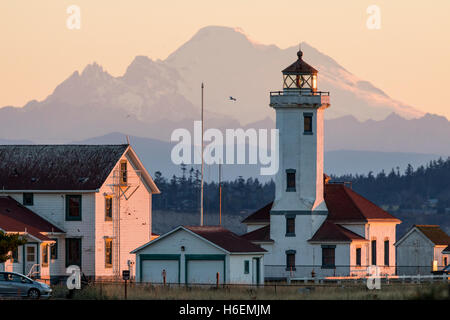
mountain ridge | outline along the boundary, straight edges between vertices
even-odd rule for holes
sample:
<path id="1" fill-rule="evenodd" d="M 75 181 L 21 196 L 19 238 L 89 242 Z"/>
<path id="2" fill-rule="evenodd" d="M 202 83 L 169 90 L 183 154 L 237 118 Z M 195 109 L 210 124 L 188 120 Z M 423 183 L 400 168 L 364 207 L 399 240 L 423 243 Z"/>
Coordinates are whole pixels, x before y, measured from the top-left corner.
<path id="1" fill-rule="evenodd" d="M 274 111 L 268 106 L 269 90 L 280 90 L 282 68 L 296 59 L 296 46 L 281 49 L 274 45 L 259 44 L 240 31 L 232 28 L 216 26 L 202 28 L 164 60 L 154 60 L 145 56 L 135 56 L 123 75 L 114 77 L 97 62 L 90 63 L 81 71 L 75 71 L 57 86 L 51 94 L 41 101 L 31 100 L 22 108 L 9 106 L 0 108 L 0 136 L 6 139 L 22 139 L 54 143 L 86 139 L 119 130 L 131 135 L 142 136 L 168 141 L 173 130 L 179 128 L 192 129 L 193 121 L 200 119 L 200 83 L 205 81 L 205 126 L 221 129 L 256 126 L 269 127 L 274 118 Z M 353 116 L 357 121 L 382 120 L 394 112 L 407 119 L 422 119 L 425 113 L 407 106 L 388 97 L 384 91 L 353 75 L 332 58 L 303 42 L 304 59 L 319 69 L 319 90 L 331 91 L 331 107 L 326 111 L 327 121 L 338 120 L 344 116 Z M 363 130 L 357 134 L 362 134 L 370 121 L 362 126 L 355 121 L 350 128 L 334 127 L 336 131 Z M 345 143 L 334 148 L 355 149 Z M 425 118 L 424 120 L 436 122 L 438 120 Z M 439 125 L 447 127 L 443 120 Z M 368 147 L 377 151 L 379 147 Z M 232 95 L 237 101 L 229 100 Z"/>

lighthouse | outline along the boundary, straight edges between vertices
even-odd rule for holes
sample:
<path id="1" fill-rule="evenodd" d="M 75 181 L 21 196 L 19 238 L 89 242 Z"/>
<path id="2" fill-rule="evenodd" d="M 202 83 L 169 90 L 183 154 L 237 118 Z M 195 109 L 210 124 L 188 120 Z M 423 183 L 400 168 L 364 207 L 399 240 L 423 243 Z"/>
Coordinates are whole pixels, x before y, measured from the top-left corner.
<path id="1" fill-rule="evenodd" d="M 270 92 L 270 106 L 276 110 L 276 127 L 279 131 L 279 142 L 280 168 L 276 177 L 276 192 L 275 199 L 271 213 L 284 213 L 321 214 L 326 214 L 327 210 L 323 195 L 323 172 L 324 112 L 330 105 L 329 93 L 317 91 L 318 71 L 303 60 L 303 54 L 301 50 L 297 54 L 298 59 L 282 71 L 283 79 L 283 91 Z"/>
<path id="2" fill-rule="evenodd" d="M 275 198 L 270 213 L 270 238 L 275 241 L 274 247 L 279 247 L 281 255 L 274 260 L 279 261 L 284 253 L 284 248 L 290 248 L 293 254 L 286 253 L 286 257 L 298 257 L 301 250 L 310 257 L 314 255 L 311 247 L 306 243 L 314 234 L 327 218 L 328 212 L 327 206 L 324 200 L 323 150 L 324 146 L 324 112 L 330 105 L 329 93 L 318 91 L 318 71 L 304 61 L 302 51 L 298 51 L 296 61 L 282 71 L 283 83 L 283 90 L 270 92 L 270 105 L 276 112 L 276 127 L 279 131 L 279 170 L 275 178 Z M 313 263 L 309 258 L 307 263 Z"/>
<path id="3" fill-rule="evenodd" d="M 395 229 L 400 220 L 391 215 L 343 184 L 325 180 L 323 171 L 324 113 L 330 105 L 329 93 L 318 91 L 318 71 L 303 60 L 303 53 L 299 50 L 296 61 L 282 71 L 283 87 L 281 91 L 270 92 L 270 105 L 276 113 L 276 127 L 279 131 L 279 170 L 275 178 L 275 200 L 265 205 L 243 220 L 247 227 L 247 232 L 243 237 L 263 247 L 267 252 L 264 257 L 264 272 L 266 279 L 289 279 L 320 276 L 348 276 L 352 274 L 365 275 L 366 269 L 362 266 L 379 265 L 385 274 L 395 274 Z"/>

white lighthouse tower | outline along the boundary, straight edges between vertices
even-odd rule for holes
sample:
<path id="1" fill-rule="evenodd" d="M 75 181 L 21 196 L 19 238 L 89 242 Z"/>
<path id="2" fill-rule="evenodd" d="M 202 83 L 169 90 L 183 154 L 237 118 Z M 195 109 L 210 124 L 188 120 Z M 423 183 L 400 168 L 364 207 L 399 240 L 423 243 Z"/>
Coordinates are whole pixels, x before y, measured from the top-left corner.
<path id="1" fill-rule="evenodd" d="M 399 220 L 343 184 L 325 182 L 323 171 L 324 111 L 330 106 L 329 93 L 317 91 L 317 70 L 303 61 L 303 54 L 299 50 L 297 61 L 282 71 L 283 77 L 283 91 L 270 92 L 270 106 L 276 111 L 276 127 L 279 131 L 279 170 L 275 179 L 275 199 L 243 220 L 247 227 L 247 233 L 242 236 L 267 250 L 264 259 L 264 273 L 266 279 L 303 279 L 307 277 L 319 277 L 361 275 L 365 276 L 368 265 L 380 265 L 382 272 L 389 275 L 395 273 L 395 230 Z"/>
<path id="2" fill-rule="evenodd" d="M 279 131 L 279 147 L 280 163 L 279 170 L 276 176 L 275 199 L 270 212 L 270 236 L 274 241 L 273 251 L 269 258 L 275 264 L 284 263 L 284 256 L 297 261 L 287 261 L 287 265 L 298 264 L 310 264 L 314 261 L 298 261 L 303 256 L 313 257 L 315 252 L 309 252 L 312 248 L 307 242 L 322 224 L 327 217 L 328 211 L 324 199 L 323 155 L 324 111 L 330 106 L 329 92 L 321 92 L 317 90 L 317 70 L 302 60 L 303 52 L 298 51 L 298 60 L 282 71 L 283 77 L 283 91 L 270 92 L 270 106 L 276 110 L 276 127 Z"/>

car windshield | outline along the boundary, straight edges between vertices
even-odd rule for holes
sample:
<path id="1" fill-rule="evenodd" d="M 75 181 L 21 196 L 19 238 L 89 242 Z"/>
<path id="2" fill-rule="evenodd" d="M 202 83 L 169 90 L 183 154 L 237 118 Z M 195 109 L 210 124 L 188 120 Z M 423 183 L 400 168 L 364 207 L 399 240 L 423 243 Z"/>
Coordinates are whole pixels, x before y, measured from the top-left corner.
<path id="1" fill-rule="evenodd" d="M 5 277 L 6 281 L 18 282 L 22 282 L 31 283 L 32 281 L 32 280 L 25 276 L 13 273 L 5 273 Z"/>

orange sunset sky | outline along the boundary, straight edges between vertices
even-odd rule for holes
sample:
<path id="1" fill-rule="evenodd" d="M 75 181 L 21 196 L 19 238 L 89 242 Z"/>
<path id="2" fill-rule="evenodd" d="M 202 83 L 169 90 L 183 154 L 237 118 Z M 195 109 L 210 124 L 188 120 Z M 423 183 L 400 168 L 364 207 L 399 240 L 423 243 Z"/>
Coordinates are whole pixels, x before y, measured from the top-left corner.
<path id="1" fill-rule="evenodd" d="M 450 119 L 450 107 L 447 99 L 450 69 L 450 0 L 419 1 L 389 0 L 367 0 L 317 1 L 283 0 L 274 1 L 260 0 L 132 0 L 125 1 L 89 0 L 41 0 L 37 1 L 11 0 L 0 0 L 0 106 L 22 106 L 31 99 L 43 100 L 56 86 L 76 70 L 82 70 L 86 64 L 96 61 L 114 76 L 121 75 L 136 55 L 146 55 L 153 59 L 163 59 L 194 35 L 201 27 L 212 25 L 239 27 L 252 39 L 263 44 L 274 44 L 283 49 L 305 41 L 333 58 L 344 67 L 362 79 L 370 81 L 391 96 L 423 111 L 443 115 Z M 381 10 L 381 30 L 369 30 L 366 26 L 367 6 L 377 4 Z M 74 4 L 81 8 L 81 30 L 70 30 L 66 27 L 67 7 Z"/>

